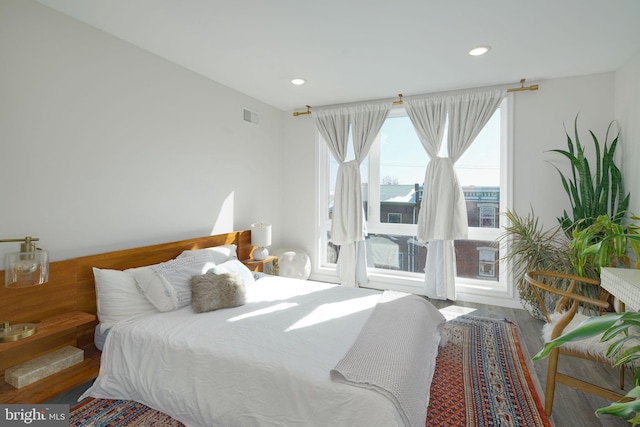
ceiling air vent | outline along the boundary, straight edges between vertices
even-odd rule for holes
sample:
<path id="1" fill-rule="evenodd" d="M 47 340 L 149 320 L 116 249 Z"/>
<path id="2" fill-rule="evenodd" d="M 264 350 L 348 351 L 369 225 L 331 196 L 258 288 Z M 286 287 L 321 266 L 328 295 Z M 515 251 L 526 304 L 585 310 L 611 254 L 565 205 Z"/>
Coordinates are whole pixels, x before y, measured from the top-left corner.
<path id="1" fill-rule="evenodd" d="M 242 120 L 244 123 L 256 126 L 260 123 L 259 122 L 260 117 L 258 113 L 258 112 L 249 109 L 245 107 L 242 107 Z"/>

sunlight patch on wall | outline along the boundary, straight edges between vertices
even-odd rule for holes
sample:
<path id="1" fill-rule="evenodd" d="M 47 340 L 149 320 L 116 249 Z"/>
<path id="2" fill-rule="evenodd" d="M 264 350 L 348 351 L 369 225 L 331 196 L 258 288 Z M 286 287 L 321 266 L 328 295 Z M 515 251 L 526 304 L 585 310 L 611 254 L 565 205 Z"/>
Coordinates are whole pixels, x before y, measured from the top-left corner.
<path id="1" fill-rule="evenodd" d="M 234 217 L 234 192 L 231 192 L 223 201 L 211 231 L 211 235 L 223 234 L 235 230 Z"/>

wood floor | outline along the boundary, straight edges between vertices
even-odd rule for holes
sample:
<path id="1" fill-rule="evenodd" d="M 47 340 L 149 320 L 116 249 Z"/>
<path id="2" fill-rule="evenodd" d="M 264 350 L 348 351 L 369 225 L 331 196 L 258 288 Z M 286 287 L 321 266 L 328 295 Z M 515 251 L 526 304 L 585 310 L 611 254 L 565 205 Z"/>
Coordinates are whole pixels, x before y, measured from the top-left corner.
<path id="1" fill-rule="evenodd" d="M 526 311 L 522 310 L 471 303 L 443 301 L 432 301 L 438 308 L 442 308 L 453 305 L 475 310 L 471 315 L 493 318 L 505 318 L 517 324 L 518 337 L 533 380 L 536 385 L 538 394 L 542 402 L 544 398 L 543 389 L 545 382 L 547 361 L 534 362 L 530 359 L 542 346 L 540 331 L 543 323 L 532 318 Z M 557 385 L 553 413 L 550 419 L 552 424 L 556 427 L 576 427 L 625 426 L 629 425 L 625 420 L 609 416 L 595 417 L 594 410 L 610 403 L 604 400 L 559 384 Z M 615 390 L 618 380 L 618 372 L 601 364 L 570 358 L 570 365 L 564 364 L 561 357 L 560 370 L 570 374 L 579 375 L 586 379 Z M 77 404 L 77 398 L 89 387 L 89 383 L 54 399 L 49 403 L 66 403 L 72 407 Z M 627 377 L 627 391 L 630 387 L 631 377 L 630 373 Z"/>

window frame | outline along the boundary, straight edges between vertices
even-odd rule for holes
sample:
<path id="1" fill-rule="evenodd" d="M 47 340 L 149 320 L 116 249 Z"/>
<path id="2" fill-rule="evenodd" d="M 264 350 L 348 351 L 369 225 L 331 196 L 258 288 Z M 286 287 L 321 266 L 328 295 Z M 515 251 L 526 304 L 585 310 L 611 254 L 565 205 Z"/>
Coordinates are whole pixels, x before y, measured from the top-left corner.
<path id="1" fill-rule="evenodd" d="M 496 255 L 497 249 L 492 247 L 477 247 L 478 255 L 478 277 L 496 277 L 495 270 L 495 266 L 497 262 Z M 483 274 L 483 265 L 491 265 L 491 275 Z M 491 260 L 483 260 L 482 254 L 486 254 L 490 253 L 493 255 Z"/>
<path id="2" fill-rule="evenodd" d="M 330 190 L 329 186 L 330 152 L 318 134 L 318 174 L 317 185 L 318 197 L 316 246 L 317 254 L 313 276 L 321 280 L 337 282 L 336 263 L 326 263 L 327 245 L 328 241 L 327 236 L 331 227 L 328 211 Z M 508 94 L 500 105 L 501 122 L 500 137 L 500 198 L 497 216 L 501 214 L 512 207 L 513 159 L 513 94 Z M 515 292 L 507 264 L 498 257 L 495 262 L 499 265 L 499 277 L 487 287 L 487 280 L 460 277 L 456 277 L 456 289 L 460 300 L 470 299 L 491 303 L 494 299 L 505 300 L 514 299 Z M 424 273 L 420 273 L 368 268 L 370 282 L 367 287 L 382 289 L 394 289 L 408 292 L 423 293 L 424 285 Z M 367 233 L 377 234 L 416 236 L 417 224 L 380 223 L 380 191 L 369 191 L 367 211 Z M 502 233 L 503 225 L 498 228 L 469 227 L 469 240 L 496 241 L 498 236 Z M 369 164 L 380 164 L 379 140 L 378 135 L 369 153 Z M 369 167 L 368 182 L 380 182 L 379 168 Z M 406 116 L 405 108 L 395 108 L 390 111 L 389 117 Z M 506 242 L 501 241 L 499 250 L 502 254 L 506 248 Z"/>

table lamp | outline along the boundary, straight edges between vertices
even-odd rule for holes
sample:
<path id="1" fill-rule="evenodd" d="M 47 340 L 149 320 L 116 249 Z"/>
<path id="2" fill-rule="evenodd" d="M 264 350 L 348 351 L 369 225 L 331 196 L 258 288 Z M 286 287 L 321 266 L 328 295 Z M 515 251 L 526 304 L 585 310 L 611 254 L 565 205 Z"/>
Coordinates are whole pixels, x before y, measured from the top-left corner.
<path id="1" fill-rule="evenodd" d="M 270 255 L 266 247 L 267 246 L 271 245 L 271 224 L 266 224 L 261 222 L 257 223 L 251 224 L 251 244 L 256 247 L 253 251 L 252 256 L 254 260 L 264 260 Z"/>

